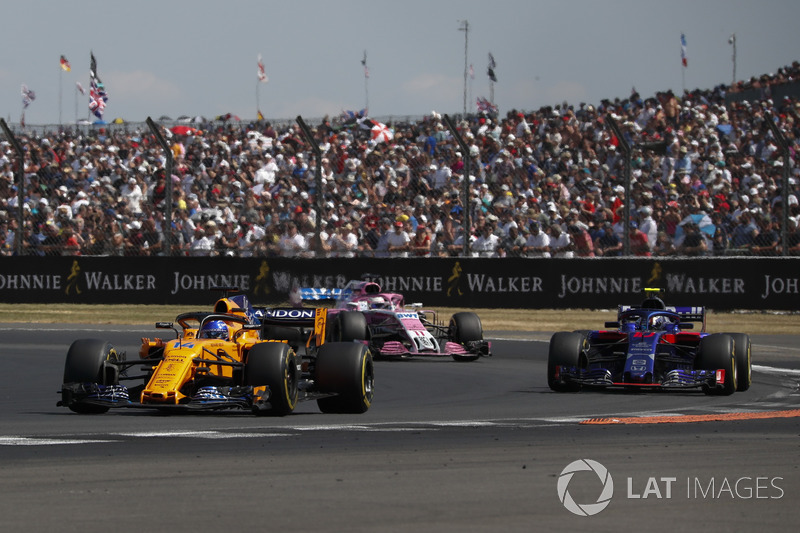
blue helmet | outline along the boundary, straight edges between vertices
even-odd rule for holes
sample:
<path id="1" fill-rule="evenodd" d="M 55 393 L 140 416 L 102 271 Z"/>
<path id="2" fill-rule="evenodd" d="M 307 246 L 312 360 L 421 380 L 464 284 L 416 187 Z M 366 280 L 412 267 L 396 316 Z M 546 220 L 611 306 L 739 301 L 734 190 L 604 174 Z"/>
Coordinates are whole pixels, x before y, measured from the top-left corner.
<path id="1" fill-rule="evenodd" d="M 214 320 L 214 321 L 210 321 L 203 325 L 199 338 L 220 339 L 228 340 L 229 331 L 227 326 L 223 320 Z"/>

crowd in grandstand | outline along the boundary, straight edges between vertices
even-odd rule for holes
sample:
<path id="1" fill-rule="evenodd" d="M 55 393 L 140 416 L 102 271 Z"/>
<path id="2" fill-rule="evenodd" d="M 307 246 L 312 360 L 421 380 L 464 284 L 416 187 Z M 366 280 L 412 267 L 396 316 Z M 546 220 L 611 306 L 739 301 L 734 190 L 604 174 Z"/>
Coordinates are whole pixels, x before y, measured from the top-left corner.
<path id="1" fill-rule="evenodd" d="M 736 86 L 686 92 L 679 97 L 666 90 L 646 99 L 637 94 L 596 105 L 556 105 L 529 112 L 513 110 L 500 117 L 482 113 L 462 118 L 457 125 L 470 150 L 464 153 L 437 113 L 415 123 L 392 123 L 393 139 L 373 141 L 368 118 L 354 121 L 323 120 L 312 129 L 322 152 L 322 190 L 317 190 L 314 156 L 296 124 L 276 128 L 268 123 L 210 122 L 169 137 L 175 162 L 172 176 L 167 176 L 164 155 L 148 131 L 94 129 L 88 132 L 65 130 L 39 135 L 17 134 L 25 150 L 24 225 L 18 228 L 18 194 L 14 179 L 17 157 L 8 140 L 0 141 L 0 240 L 3 255 L 16 255 L 19 237 L 24 255 L 161 255 L 265 257 L 435 257 L 464 255 L 479 257 L 603 257 L 623 254 L 624 232 L 628 232 L 631 253 L 638 256 L 781 255 L 783 157 L 765 122 L 769 113 L 790 141 L 787 253 L 800 253 L 797 132 L 800 127 L 800 101 L 791 97 L 771 100 L 769 85 L 797 80 L 800 63 Z M 632 152 L 630 197 L 626 199 L 620 143 L 604 122 L 609 114 L 617 122 Z M 760 87 L 764 98 L 726 104 L 726 91 Z M 165 238 L 165 201 L 172 204 L 172 238 Z M 167 178 L 172 180 L 172 198 L 167 198 Z M 630 219 L 623 218 L 625 202 L 629 204 Z M 469 182 L 469 195 L 465 203 L 464 180 Z M 465 209 L 471 223 L 465 232 Z M 322 210 L 315 209 L 320 194 Z"/>

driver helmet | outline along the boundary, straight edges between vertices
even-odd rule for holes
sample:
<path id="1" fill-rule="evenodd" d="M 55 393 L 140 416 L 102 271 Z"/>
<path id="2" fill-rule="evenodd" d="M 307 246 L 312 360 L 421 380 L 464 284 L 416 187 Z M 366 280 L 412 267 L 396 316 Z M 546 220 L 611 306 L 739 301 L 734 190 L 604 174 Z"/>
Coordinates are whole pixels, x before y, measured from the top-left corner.
<path id="1" fill-rule="evenodd" d="M 652 329 L 660 330 L 666 329 L 666 326 L 672 322 L 668 317 L 664 316 L 657 316 L 652 319 Z"/>
<path id="2" fill-rule="evenodd" d="M 228 328 L 224 321 L 220 320 L 213 320 L 215 321 L 210 321 L 203 325 L 202 329 L 199 336 L 200 338 L 217 339 L 222 339 L 227 340 L 229 333 Z"/>
<path id="3" fill-rule="evenodd" d="M 386 299 L 380 296 L 370 298 L 369 302 L 372 309 L 382 309 L 386 307 L 387 303 Z"/>

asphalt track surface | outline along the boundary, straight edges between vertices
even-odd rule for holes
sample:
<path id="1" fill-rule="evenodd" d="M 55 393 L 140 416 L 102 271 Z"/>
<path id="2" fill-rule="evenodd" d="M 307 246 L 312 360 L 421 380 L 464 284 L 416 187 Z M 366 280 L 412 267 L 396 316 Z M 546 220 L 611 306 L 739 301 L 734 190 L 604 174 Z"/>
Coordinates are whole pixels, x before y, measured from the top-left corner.
<path id="1" fill-rule="evenodd" d="M 0 352 L 0 522 L 4 531 L 217 531 L 221 530 L 350 531 L 531 531 L 552 530 L 745 531 L 771 527 L 778 531 L 796 530 L 800 508 L 800 347 L 795 336 L 753 336 L 753 385 L 749 391 L 726 397 L 708 397 L 698 392 L 586 392 L 558 395 L 546 387 L 547 333 L 491 332 L 495 355 L 469 364 L 437 359 L 376 362 L 376 395 L 372 408 L 364 415 L 322 415 L 310 401 L 285 418 L 256 417 L 244 412 L 172 415 L 123 408 L 97 416 L 78 415 L 56 406 L 66 351 L 73 339 L 91 337 L 106 339 L 129 353 L 137 351 L 140 337 L 156 334 L 147 326 L 0 325 L 3 341 Z M 565 471 L 568 464 L 587 458 L 602 466 L 592 470 Z M 591 512 L 607 504 L 594 516 L 579 516 L 568 511 L 561 498 Z"/>

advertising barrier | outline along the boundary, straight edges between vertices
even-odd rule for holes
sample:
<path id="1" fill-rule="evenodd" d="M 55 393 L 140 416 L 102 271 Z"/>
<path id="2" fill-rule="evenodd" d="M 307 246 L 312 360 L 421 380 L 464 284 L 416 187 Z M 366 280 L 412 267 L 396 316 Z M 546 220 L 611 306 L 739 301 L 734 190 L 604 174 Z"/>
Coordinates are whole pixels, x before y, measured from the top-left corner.
<path id="1" fill-rule="evenodd" d="M 745 309 L 796 310 L 800 288 L 800 258 L 735 258 L 683 259 L 659 258 L 579 259 L 451 258 L 393 259 L 347 258 L 313 259 L 263 258 L 81 257 L 55 257 L 51 258 L 7 257 L 0 261 L 0 301 L 5 303 L 168 304 L 208 305 L 210 288 L 221 286 L 237 286 L 259 304 L 285 303 L 294 287 L 342 288 L 349 280 L 367 278 L 377 281 L 386 291 L 403 293 L 407 303 L 420 302 L 428 306 L 471 308 L 608 308 L 639 300 L 645 287 L 665 288 L 667 302 L 674 305 L 700 305 L 717 310 Z"/>

